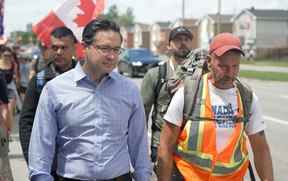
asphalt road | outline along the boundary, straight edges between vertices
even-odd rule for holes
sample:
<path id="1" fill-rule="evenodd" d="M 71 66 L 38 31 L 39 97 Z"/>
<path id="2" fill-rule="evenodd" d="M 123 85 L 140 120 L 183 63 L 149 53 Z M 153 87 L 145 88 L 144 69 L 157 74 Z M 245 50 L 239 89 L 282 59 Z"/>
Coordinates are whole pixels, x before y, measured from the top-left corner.
<path id="1" fill-rule="evenodd" d="M 268 141 L 269 141 L 273 159 L 275 180 L 278 181 L 287 181 L 288 179 L 287 173 L 288 169 L 288 158 L 287 154 L 288 148 L 288 143 L 286 140 L 288 137 L 288 120 L 287 116 L 288 110 L 287 106 L 288 104 L 288 83 L 278 82 L 261 81 L 249 79 L 244 79 L 255 91 L 260 99 L 263 108 L 264 118 L 267 125 L 266 134 Z M 22 153 L 20 146 L 17 126 L 16 125 L 12 136 L 13 140 L 10 144 L 10 159 L 13 173 L 15 181 L 28 181 L 27 176 L 27 171 L 26 164 L 23 158 Z M 142 80 L 141 78 L 134 78 L 135 83 L 140 87 Z M 150 180 L 156 180 L 155 177 Z"/>

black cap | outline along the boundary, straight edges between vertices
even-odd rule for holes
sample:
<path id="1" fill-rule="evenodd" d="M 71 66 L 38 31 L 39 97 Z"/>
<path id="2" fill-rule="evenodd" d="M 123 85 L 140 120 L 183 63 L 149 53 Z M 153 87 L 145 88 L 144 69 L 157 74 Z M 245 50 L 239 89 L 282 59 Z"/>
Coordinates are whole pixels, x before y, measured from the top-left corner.
<path id="1" fill-rule="evenodd" d="M 177 27 L 171 30 L 170 34 L 169 35 L 169 42 L 174 39 L 176 39 L 174 38 L 178 35 L 184 35 L 191 39 L 192 41 L 193 36 L 190 30 L 187 28 L 183 26 L 178 26 L 180 27 Z"/>

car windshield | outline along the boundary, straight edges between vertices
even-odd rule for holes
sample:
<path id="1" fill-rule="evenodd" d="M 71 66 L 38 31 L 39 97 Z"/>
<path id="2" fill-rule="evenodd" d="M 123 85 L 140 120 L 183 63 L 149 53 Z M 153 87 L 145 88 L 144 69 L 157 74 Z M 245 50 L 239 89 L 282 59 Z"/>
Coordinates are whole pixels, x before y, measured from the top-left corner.
<path id="1" fill-rule="evenodd" d="M 155 55 L 148 50 L 131 50 L 127 52 L 129 53 L 128 54 L 130 58 L 135 59 L 140 58 L 138 57 L 143 58 L 155 58 Z"/>

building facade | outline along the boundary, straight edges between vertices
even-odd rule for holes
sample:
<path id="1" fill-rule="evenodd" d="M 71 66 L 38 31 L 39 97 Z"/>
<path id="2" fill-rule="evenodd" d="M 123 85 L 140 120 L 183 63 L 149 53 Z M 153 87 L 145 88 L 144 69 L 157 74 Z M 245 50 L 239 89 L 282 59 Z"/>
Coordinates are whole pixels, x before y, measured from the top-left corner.
<path id="1" fill-rule="evenodd" d="M 152 51 L 158 54 L 165 54 L 167 50 L 169 34 L 170 30 L 171 32 L 170 26 L 171 22 L 167 21 L 169 22 L 157 22 L 152 24 L 151 27 L 151 31 L 150 36 L 151 44 L 150 46 Z"/>
<path id="2" fill-rule="evenodd" d="M 243 48 L 248 54 L 252 52 L 259 57 L 272 56 L 278 54 L 282 54 L 286 52 L 288 47 L 288 11 L 284 10 L 263 10 L 253 8 L 249 9 L 246 9 L 242 11 L 233 18 L 233 33 L 240 37 Z"/>
<path id="3" fill-rule="evenodd" d="M 232 33 L 232 15 L 222 15 L 218 16 L 217 14 L 209 14 L 199 19 L 198 23 L 197 21 L 198 29 L 198 37 L 199 47 L 201 48 L 208 49 L 211 39 L 217 34 L 223 32 L 228 32 Z"/>
<path id="4" fill-rule="evenodd" d="M 134 32 L 134 48 L 146 48 L 150 49 L 150 25 L 142 23 L 135 23 Z"/>

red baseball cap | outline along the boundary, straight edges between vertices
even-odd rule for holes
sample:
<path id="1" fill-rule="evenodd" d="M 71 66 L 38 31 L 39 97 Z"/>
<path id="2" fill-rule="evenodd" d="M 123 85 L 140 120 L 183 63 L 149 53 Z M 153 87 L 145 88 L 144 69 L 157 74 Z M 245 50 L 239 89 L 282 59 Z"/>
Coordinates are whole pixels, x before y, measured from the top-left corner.
<path id="1" fill-rule="evenodd" d="M 241 44 L 240 39 L 236 36 L 230 33 L 220 33 L 213 38 L 209 48 L 209 54 L 215 53 L 217 56 L 221 56 L 225 53 L 230 50 L 238 50 L 243 56 L 244 54 L 244 53 L 241 48 Z"/>

